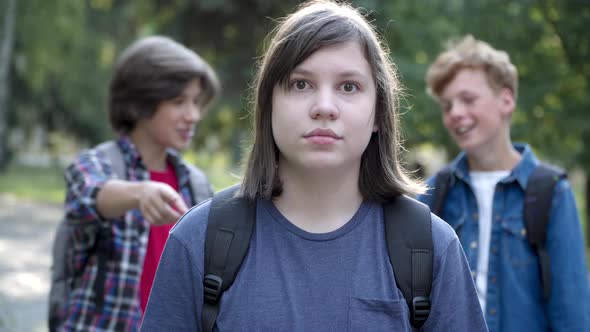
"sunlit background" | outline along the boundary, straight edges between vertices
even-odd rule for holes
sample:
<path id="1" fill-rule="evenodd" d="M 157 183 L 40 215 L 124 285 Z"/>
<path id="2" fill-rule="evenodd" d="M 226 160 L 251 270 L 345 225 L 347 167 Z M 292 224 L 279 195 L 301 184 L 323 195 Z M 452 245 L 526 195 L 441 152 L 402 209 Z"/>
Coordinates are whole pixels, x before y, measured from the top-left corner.
<path id="1" fill-rule="evenodd" d="M 49 253 L 53 228 L 59 220 L 64 193 L 63 168 L 80 149 L 113 137 L 108 125 L 105 99 L 113 63 L 121 50 L 138 37 L 153 34 L 168 35 L 199 53 L 216 69 L 222 81 L 223 93 L 199 127 L 197 136 L 185 157 L 207 171 L 216 190 L 235 182 L 240 174 L 239 163 L 249 139 L 249 87 L 256 61 L 263 48 L 263 38 L 273 27 L 275 19 L 290 11 L 300 1 L 252 0 L 170 0 L 132 1 L 93 0 L 0 0 L 0 331 L 45 330 L 44 303 L 48 285 Z M 427 66 L 444 47 L 446 40 L 469 33 L 509 52 L 520 73 L 518 109 L 514 115 L 513 140 L 529 142 L 540 157 L 567 169 L 575 189 L 582 218 L 586 225 L 588 206 L 590 151 L 584 144 L 590 141 L 590 85 L 590 2 L 586 0 L 417 0 L 366 0 L 353 3 L 364 8 L 388 44 L 406 90 L 401 112 L 409 169 L 421 164 L 425 176 L 433 172 L 457 152 L 442 126 L 438 107 L 425 95 L 424 76 Z"/>

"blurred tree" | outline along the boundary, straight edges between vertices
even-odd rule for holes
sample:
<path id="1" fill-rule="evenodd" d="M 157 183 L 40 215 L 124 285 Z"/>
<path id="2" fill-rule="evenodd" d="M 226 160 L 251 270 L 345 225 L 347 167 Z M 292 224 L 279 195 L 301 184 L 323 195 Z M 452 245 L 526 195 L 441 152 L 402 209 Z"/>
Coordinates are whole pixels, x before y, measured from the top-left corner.
<path id="1" fill-rule="evenodd" d="M 590 89 L 590 28 L 590 1 L 584 0 L 558 1 L 550 0 L 539 0 L 539 9 L 555 34 L 557 38 L 564 57 L 571 70 L 570 75 L 562 81 L 559 93 L 567 96 L 567 114 L 562 114 L 570 119 L 568 126 L 575 126 L 575 133 L 573 138 L 580 145 L 575 154 L 575 161 L 586 171 L 586 198 L 585 202 L 586 220 L 590 220 L 590 149 L 584 147 L 584 142 L 590 141 L 590 128 L 587 123 L 588 118 L 587 111 L 590 107 L 590 97 L 588 93 Z M 590 226 L 586 227 L 586 238 L 590 239 Z"/>
<path id="2" fill-rule="evenodd" d="M 109 0 L 67 1 L 19 0 L 16 15 L 15 42 L 11 65 L 10 87 L 12 92 L 8 108 L 0 108 L 0 124 L 28 129 L 39 123 L 49 130 L 65 132 L 90 145 L 109 136 L 105 105 L 106 91 L 114 59 L 121 50 L 137 37 L 157 33 L 171 36 L 195 50 L 214 66 L 223 81 L 223 95 L 199 128 L 197 143 L 201 146 L 234 150 L 234 163 L 238 160 L 248 124 L 249 88 L 257 57 L 261 55 L 264 37 L 274 25 L 273 19 L 288 13 L 299 1 L 245 0 L 192 0 L 126 2 Z M 413 1 L 357 0 L 355 4 L 364 7 L 390 46 L 392 58 L 399 68 L 401 80 L 406 87 L 402 120 L 408 148 L 427 142 L 446 147 L 452 156 L 457 152 L 441 124 L 439 108 L 425 94 L 424 76 L 428 66 L 442 49 L 446 40 L 469 33 L 509 52 L 520 73 L 520 88 L 518 110 L 514 116 L 513 138 L 530 142 L 539 154 L 569 168 L 575 165 L 590 167 L 590 150 L 584 149 L 583 142 L 590 136 L 586 113 L 590 102 L 588 91 L 589 13 L 588 0 L 559 1 L 555 0 L 435 0 Z M 0 66 L 9 62 L 1 57 Z M 6 18 L 10 11 L 2 11 Z"/>
<path id="3" fill-rule="evenodd" d="M 3 14 L 2 38 L 0 42 L 0 169 L 4 168 L 8 162 L 7 137 L 8 137 L 7 133 L 6 118 L 9 94 L 10 79 L 9 74 L 14 41 L 14 30 L 16 15 L 16 0 L 9 0 L 1 6 Z"/>

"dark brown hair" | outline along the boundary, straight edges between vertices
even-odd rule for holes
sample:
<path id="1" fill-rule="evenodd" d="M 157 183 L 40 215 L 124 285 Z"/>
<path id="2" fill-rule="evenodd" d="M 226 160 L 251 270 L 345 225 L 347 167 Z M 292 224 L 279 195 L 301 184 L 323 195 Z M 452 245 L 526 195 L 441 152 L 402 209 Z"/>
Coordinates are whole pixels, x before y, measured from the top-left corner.
<path id="1" fill-rule="evenodd" d="M 109 119 L 114 130 L 120 133 L 128 133 L 133 130 L 138 120 L 144 118 L 149 118 L 154 115 L 159 104 L 164 101 L 172 99 L 180 95 L 190 81 L 194 79 L 200 79 L 202 92 L 200 96 L 201 107 L 207 107 L 215 97 L 219 94 L 220 86 L 218 79 L 212 68 L 193 51 L 167 37 L 159 36 L 150 36 L 138 40 L 129 46 L 121 55 L 115 67 L 109 90 Z"/>
<path id="2" fill-rule="evenodd" d="M 395 65 L 390 61 L 387 46 L 380 41 L 374 29 L 358 10 L 347 4 L 328 1 L 310 1 L 300 6 L 295 12 L 283 19 L 270 35 L 270 40 L 265 53 L 259 63 L 257 75 L 255 79 L 254 114 L 254 134 L 253 143 L 247 163 L 240 194 L 253 200 L 257 195 L 267 200 L 282 193 L 282 185 L 276 168 L 279 152 L 274 140 L 271 127 L 272 105 L 272 94 L 275 87 L 283 86 L 293 70 L 312 54 L 321 48 L 353 41 L 359 43 L 372 70 L 377 92 L 375 122 L 379 131 L 373 133 L 367 148 L 362 155 L 359 183 L 359 188 L 365 200 L 386 201 L 398 194 L 415 194 L 423 191 L 423 185 L 411 180 L 400 165 L 401 141 L 398 125 L 399 96 L 401 88 Z"/>

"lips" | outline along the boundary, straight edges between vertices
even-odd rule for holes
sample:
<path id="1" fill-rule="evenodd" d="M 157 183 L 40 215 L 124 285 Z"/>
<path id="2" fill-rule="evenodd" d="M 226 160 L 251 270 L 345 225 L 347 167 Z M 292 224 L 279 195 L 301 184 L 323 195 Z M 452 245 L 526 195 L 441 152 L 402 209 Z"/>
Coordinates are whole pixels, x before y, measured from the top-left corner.
<path id="1" fill-rule="evenodd" d="M 468 126 L 459 126 L 454 129 L 455 135 L 458 136 L 462 136 L 466 134 L 472 130 L 475 126 L 476 125 L 472 125 Z"/>
<path id="2" fill-rule="evenodd" d="M 190 139 L 192 138 L 194 134 L 194 130 L 188 129 L 180 129 L 182 130 L 177 130 L 178 134 L 184 139 Z"/>
<path id="3" fill-rule="evenodd" d="M 323 137 L 337 139 L 341 139 L 342 137 L 338 135 L 333 131 L 331 129 L 321 128 L 317 128 L 319 129 L 315 129 L 308 133 L 304 135 L 304 138 L 319 137 Z"/>
<path id="4" fill-rule="evenodd" d="M 318 145 L 328 145 L 333 144 L 337 141 L 343 138 L 330 129 L 319 128 L 311 131 L 303 136 L 307 141 L 313 144 Z"/>

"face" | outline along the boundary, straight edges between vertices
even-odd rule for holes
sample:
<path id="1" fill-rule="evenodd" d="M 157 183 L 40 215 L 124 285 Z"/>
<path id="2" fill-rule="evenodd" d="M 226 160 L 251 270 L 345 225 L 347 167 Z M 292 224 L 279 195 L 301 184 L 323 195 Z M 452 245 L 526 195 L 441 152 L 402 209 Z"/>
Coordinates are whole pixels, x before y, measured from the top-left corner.
<path id="1" fill-rule="evenodd" d="M 195 132 L 195 126 L 201 120 L 203 111 L 199 103 L 201 91 L 201 85 L 199 80 L 195 79 L 190 81 L 180 95 L 172 99 L 161 102 L 158 106 L 155 113 L 151 118 L 145 119 L 141 119 L 138 123 L 134 131 L 140 130 L 144 133 L 140 136 L 148 138 L 150 144 L 163 148 L 172 148 L 177 150 L 181 150 L 188 147 Z"/>
<path id="2" fill-rule="evenodd" d="M 287 86 L 274 86 L 272 101 L 272 128 L 273 136 L 279 150 L 279 165 L 285 169 L 293 168 L 300 169 L 331 169 L 350 166 L 359 167 L 362 154 L 366 148 L 372 133 L 376 128 L 374 121 L 376 98 L 376 90 L 371 69 L 358 42 L 348 42 L 319 49 L 294 69 L 287 81 Z"/>
<path id="3" fill-rule="evenodd" d="M 491 88 L 483 71 L 479 69 L 461 69 L 442 91 L 440 101 L 442 111 L 443 123 L 460 148 L 468 153 L 476 153 L 482 151 L 489 151 L 487 148 L 500 142 L 506 136 L 510 123 L 510 115 L 514 109 L 514 99 L 509 89 L 502 89 L 496 92 Z"/>

